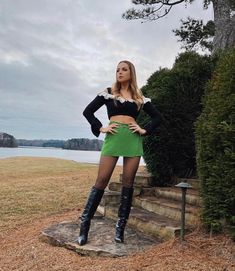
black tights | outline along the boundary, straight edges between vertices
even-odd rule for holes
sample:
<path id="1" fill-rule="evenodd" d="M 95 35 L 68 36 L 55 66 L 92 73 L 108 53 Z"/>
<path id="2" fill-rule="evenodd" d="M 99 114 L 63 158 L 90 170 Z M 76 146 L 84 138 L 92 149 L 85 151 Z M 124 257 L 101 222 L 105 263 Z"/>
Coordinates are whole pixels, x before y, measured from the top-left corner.
<path id="1" fill-rule="evenodd" d="M 119 157 L 105 156 L 101 156 L 100 161 L 98 175 L 96 180 L 95 187 L 99 189 L 105 189 L 112 175 L 114 169 L 116 165 L 118 158 Z M 123 172 L 122 185 L 125 187 L 132 187 L 133 185 L 136 173 L 137 172 L 140 160 L 140 157 L 124 157 L 123 160 Z"/>

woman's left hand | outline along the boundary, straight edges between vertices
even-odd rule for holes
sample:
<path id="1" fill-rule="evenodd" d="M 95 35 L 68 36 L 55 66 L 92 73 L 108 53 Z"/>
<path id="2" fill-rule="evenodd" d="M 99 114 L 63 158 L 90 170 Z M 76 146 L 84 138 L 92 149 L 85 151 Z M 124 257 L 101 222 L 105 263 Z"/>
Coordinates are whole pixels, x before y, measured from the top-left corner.
<path id="1" fill-rule="evenodd" d="M 131 123 L 130 122 L 129 127 L 132 131 L 133 133 L 137 132 L 141 135 L 144 135 L 146 132 L 146 130 L 141 128 L 137 123 Z"/>

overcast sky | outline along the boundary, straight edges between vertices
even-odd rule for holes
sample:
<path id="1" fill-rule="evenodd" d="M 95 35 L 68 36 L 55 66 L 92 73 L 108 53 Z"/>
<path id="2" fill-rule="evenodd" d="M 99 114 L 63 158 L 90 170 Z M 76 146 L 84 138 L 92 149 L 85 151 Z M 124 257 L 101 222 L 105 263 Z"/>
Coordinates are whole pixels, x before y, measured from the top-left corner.
<path id="1" fill-rule="evenodd" d="M 136 67 L 139 88 L 143 86 L 151 74 L 161 67 L 171 67 L 180 50 L 180 45 L 171 30 L 179 27 L 181 18 L 189 16 L 206 21 L 213 18 L 212 6 L 207 10 L 203 10 L 202 0 L 197 0 L 186 8 L 184 3 L 175 7 L 168 16 L 158 21 L 142 23 L 138 20 L 127 21 L 121 18 L 122 13 L 133 6 L 130 0 L 26 0 L 0 0 L 0 36 L 0 132 L 5 132 L 11 134 L 17 138 L 34 139 L 64 139 L 85 137 L 90 138 L 95 138 L 92 134 L 88 123 L 81 113 L 85 107 L 97 94 L 105 88 L 111 86 L 115 79 L 115 70 L 118 62 L 125 59 L 130 60 Z M 102 108 L 96 114 L 106 126 L 107 123 L 106 109 Z"/>

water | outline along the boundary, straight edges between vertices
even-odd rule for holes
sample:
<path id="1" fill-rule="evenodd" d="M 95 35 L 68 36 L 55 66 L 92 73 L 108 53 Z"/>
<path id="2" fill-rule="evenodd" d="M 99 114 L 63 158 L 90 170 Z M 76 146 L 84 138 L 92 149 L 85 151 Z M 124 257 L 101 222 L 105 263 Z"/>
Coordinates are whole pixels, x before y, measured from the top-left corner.
<path id="1" fill-rule="evenodd" d="M 19 147 L 17 148 L 0 148 L 0 159 L 2 158 L 17 157 L 21 156 L 42 157 L 48 157 L 59 158 L 69 160 L 71 160 L 84 163 L 89 163 L 98 164 L 99 162 L 100 156 L 100 152 L 98 151 L 88 151 L 72 150 L 68 150 L 56 148 L 34 147 Z M 121 165 L 123 164 L 121 156 L 116 164 Z M 141 158 L 140 165 L 145 165 L 143 158 Z"/>

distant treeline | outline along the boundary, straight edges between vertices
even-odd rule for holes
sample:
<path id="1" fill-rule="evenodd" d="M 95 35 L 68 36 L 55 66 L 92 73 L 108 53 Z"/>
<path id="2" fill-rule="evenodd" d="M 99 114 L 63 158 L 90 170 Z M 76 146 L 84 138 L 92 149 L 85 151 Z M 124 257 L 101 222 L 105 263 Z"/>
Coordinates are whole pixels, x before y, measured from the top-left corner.
<path id="1" fill-rule="evenodd" d="M 74 139 L 70 139 L 66 141 L 64 140 L 31 140 L 21 139 L 17 139 L 17 142 L 19 146 L 26 146 L 45 147 L 51 147 L 67 149 L 78 150 L 90 150 L 97 151 L 101 150 L 102 145 L 103 141 L 101 140 L 93 139 L 93 140 L 85 138 L 76 138 Z"/>
<path id="2" fill-rule="evenodd" d="M 66 141 L 64 140 L 31 140 L 21 139 L 17 139 L 17 142 L 19 146 L 27 146 L 44 147 L 48 147 L 63 148 L 64 145 Z"/>
<path id="3" fill-rule="evenodd" d="M 12 135 L 5 133 L 0 132 L 0 147 L 17 147 L 17 142 L 16 140 Z"/>
<path id="4" fill-rule="evenodd" d="M 102 140 L 98 140 L 96 139 L 92 140 L 85 138 L 81 138 L 79 139 L 71 139 L 66 141 L 63 148 L 65 149 L 80 150 L 89 150 L 100 151 L 102 146 L 103 142 Z"/>

